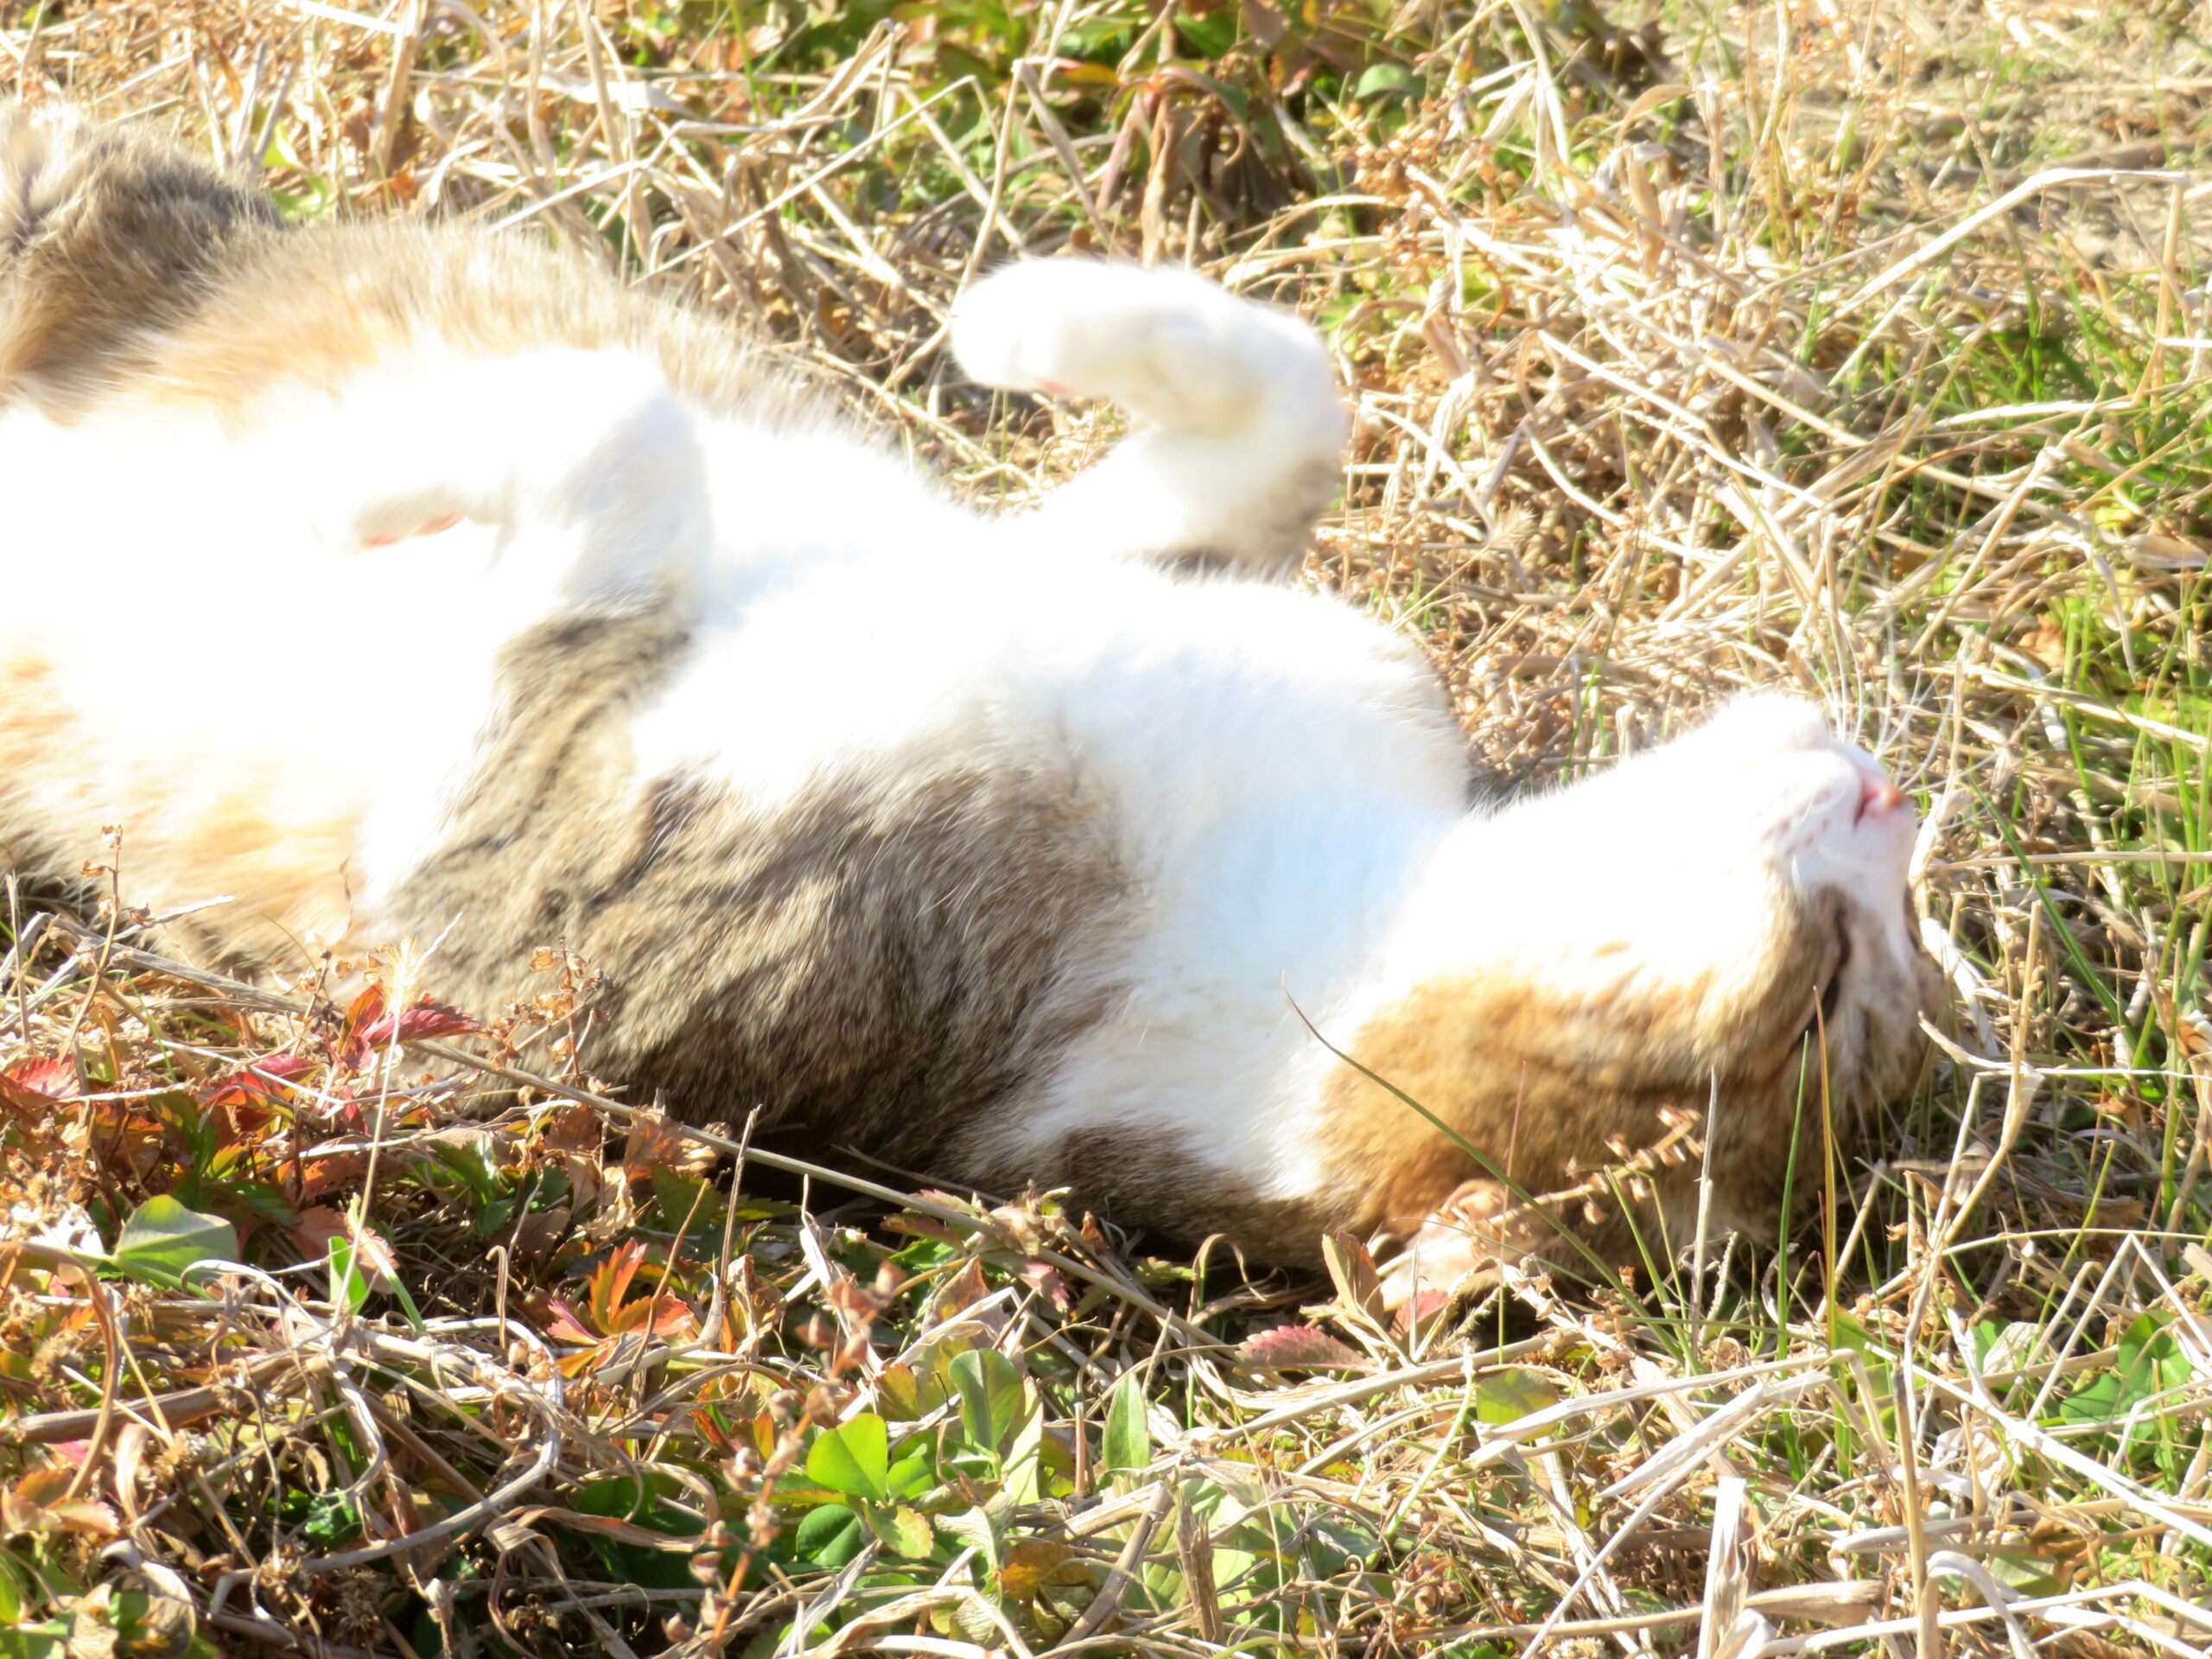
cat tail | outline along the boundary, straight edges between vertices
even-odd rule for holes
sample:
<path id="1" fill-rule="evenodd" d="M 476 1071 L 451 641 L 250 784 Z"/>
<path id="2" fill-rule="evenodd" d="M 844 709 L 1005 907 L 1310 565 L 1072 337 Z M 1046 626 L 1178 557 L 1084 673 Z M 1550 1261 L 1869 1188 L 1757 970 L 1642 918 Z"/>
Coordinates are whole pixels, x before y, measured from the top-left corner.
<path id="1" fill-rule="evenodd" d="M 94 124 L 67 105 L 31 106 L 0 100 L 0 401 L 27 387 L 45 397 L 69 399 L 112 378 L 117 359 L 129 346 L 176 324 L 194 308 L 242 244 L 273 232 L 279 222 L 267 200 L 197 157 L 116 126 Z"/>
<path id="2" fill-rule="evenodd" d="M 62 105 L 37 112 L 13 100 L 0 100 L 0 271 L 18 264 L 72 191 L 70 161 L 79 122 L 74 111 Z"/>

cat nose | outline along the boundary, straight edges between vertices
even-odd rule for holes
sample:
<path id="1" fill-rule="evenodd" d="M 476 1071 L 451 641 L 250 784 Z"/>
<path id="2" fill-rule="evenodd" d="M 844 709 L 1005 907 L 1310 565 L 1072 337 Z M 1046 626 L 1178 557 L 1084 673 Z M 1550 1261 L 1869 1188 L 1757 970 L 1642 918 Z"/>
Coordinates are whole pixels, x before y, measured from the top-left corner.
<path id="1" fill-rule="evenodd" d="M 1876 773 L 1866 773 L 1861 776 L 1859 802 L 1854 819 L 1862 821 L 1869 813 L 1882 814 L 1889 812 L 1903 805 L 1907 798 L 1904 791 L 1886 778 Z"/>

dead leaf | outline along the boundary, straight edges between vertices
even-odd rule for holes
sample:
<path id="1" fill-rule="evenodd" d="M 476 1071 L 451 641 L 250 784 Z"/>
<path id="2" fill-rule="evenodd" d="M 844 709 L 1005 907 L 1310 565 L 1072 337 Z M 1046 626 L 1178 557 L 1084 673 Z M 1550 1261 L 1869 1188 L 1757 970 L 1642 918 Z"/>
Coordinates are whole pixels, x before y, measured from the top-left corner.
<path id="1" fill-rule="evenodd" d="M 1383 1311 L 1382 1277 L 1369 1247 L 1349 1234 L 1335 1233 L 1323 1238 L 1324 1262 L 1338 1296 L 1346 1306 L 1377 1318 Z"/>
<path id="2" fill-rule="evenodd" d="M 1014 1543 L 1007 1551 L 999 1578 L 1005 1594 L 1023 1600 L 1033 1600 L 1047 1585 L 1089 1582 L 1089 1575 L 1076 1551 L 1069 1545 L 1048 1540 L 1029 1539 Z"/>
<path id="3" fill-rule="evenodd" d="M 315 1205 L 302 1212 L 297 1222 L 287 1230 L 310 1258 L 326 1258 L 331 1241 L 342 1238 L 353 1245 L 353 1267 L 378 1288 L 389 1293 L 395 1287 L 396 1257 L 388 1242 L 371 1227 L 355 1225 L 350 1215 L 329 1205 Z"/>
<path id="4" fill-rule="evenodd" d="M 113 1536 L 121 1529 L 115 1513 L 105 1503 L 81 1497 L 72 1499 L 66 1496 L 73 1478 L 72 1470 L 49 1465 L 30 1471 L 9 1489 L 0 1490 L 0 1533 L 67 1532 L 102 1539 Z"/>
<path id="5" fill-rule="evenodd" d="M 711 1170 L 715 1156 L 714 1149 L 685 1135 L 661 1113 L 639 1111 L 632 1117 L 623 1154 L 623 1173 L 627 1180 L 649 1182 L 657 1169 L 671 1169 L 699 1179 Z"/>
<path id="6" fill-rule="evenodd" d="M 1307 1325 L 1287 1325 L 1249 1337 L 1237 1349 L 1240 1362 L 1249 1368 L 1264 1370 L 1324 1369 L 1357 1365 L 1363 1363 L 1362 1355 L 1328 1333 Z"/>

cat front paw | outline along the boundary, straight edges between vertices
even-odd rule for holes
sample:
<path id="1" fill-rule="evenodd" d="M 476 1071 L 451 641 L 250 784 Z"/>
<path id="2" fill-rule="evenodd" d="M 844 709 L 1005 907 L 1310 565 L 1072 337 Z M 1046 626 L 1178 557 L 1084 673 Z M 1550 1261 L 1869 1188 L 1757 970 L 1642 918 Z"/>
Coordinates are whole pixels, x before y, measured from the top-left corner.
<path id="1" fill-rule="evenodd" d="M 1111 400 L 1146 422 L 1167 428 L 1227 434 L 1294 411 L 1330 427 L 1340 443 L 1344 418 L 1327 353 L 1313 331 L 1294 316 L 1241 299 L 1191 271 L 1078 258 L 1022 260 L 1000 268 L 963 294 L 953 310 L 951 346 L 964 371 L 982 385 L 1013 390 Z"/>
<path id="2" fill-rule="evenodd" d="M 346 388 L 320 422 L 305 423 L 288 438 L 305 460 L 299 469 L 319 480 L 312 513 L 324 543 L 340 552 L 385 549 L 467 524 L 490 529 L 505 543 L 523 537 L 564 599 L 595 599 L 631 590 L 688 570 L 703 541 L 710 512 L 694 418 L 658 362 L 620 352 L 557 349 L 444 363 L 423 374 L 381 376 Z"/>
<path id="3" fill-rule="evenodd" d="M 480 522 L 480 510 L 454 492 L 426 491 L 416 493 L 387 497 L 339 507 L 324 506 L 318 515 L 320 537 L 340 553 L 388 549 L 407 541 L 439 535 L 466 522 Z"/>

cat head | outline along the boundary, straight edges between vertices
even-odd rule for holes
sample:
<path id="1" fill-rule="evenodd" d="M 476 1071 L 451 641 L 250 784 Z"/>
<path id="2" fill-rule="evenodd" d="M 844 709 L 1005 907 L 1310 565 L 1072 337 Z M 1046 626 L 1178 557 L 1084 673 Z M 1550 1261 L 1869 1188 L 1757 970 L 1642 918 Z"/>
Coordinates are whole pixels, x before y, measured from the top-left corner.
<path id="1" fill-rule="evenodd" d="M 1364 1205 L 1358 1222 L 1432 1237 L 1443 1211 L 1451 1238 L 1467 1239 L 1466 1216 L 1487 1217 L 1461 1255 L 1533 1250 L 1584 1267 L 1580 1249 L 1555 1249 L 1562 1225 L 1613 1261 L 1679 1248 L 1695 1226 L 1698 1173 L 1710 1137 L 1708 1227 L 1775 1236 L 1793 1165 L 1798 1197 L 1818 1188 L 1823 1145 L 1848 1146 L 1916 1084 L 1927 1052 L 1921 1016 L 1942 1010 L 1942 982 L 1921 947 L 1907 885 L 1916 823 L 1910 803 L 1869 753 L 1834 736 L 1815 709 L 1790 699 L 1762 696 L 1730 705 L 1700 729 L 1591 779 L 1463 824 L 1409 904 L 1382 996 L 1365 1012 L 1332 1090 L 1325 1135 L 1344 1188 Z M 1566 1192 L 1576 1197 L 1531 1207 L 1526 1198 Z"/>

